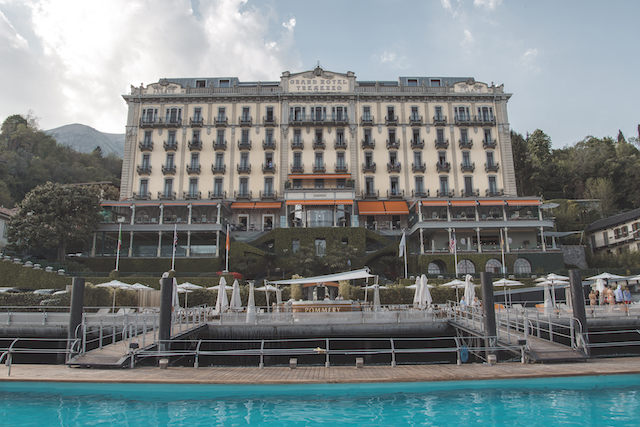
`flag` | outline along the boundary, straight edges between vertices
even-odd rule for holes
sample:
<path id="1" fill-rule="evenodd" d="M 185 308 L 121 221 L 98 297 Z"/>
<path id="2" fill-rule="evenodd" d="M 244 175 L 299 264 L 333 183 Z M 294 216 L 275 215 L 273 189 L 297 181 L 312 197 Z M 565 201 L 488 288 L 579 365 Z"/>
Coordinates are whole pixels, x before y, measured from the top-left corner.
<path id="1" fill-rule="evenodd" d="M 501 250 L 504 250 L 504 245 L 503 230 L 500 230 L 500 244 Z"/>
<path id="2" fill-rule="evenodd" d="M 229 229 L 229 226 L 227 226 L 226 241 L 226 250 L 228 254 L 230 247 Z"/>
<path id="3" fill-rule="evenodd" d="M 174 249 L 177 244 L 178 240 L 177 231 L 177 223 L 174 228 L 174 236 L 173 243 Z"/>
<path id="4" fill-rule="evenodd" d="M 404 231 L 399 246 L 399 257 L 401 257 L 405 254 L 406 248 L 406 237 Z"/>
<path id="5" fill-rule="evenodd" d="M 117 250 L 120 251 L 122 246 L 121 229 L 121 227 L 120 227 L 118 239 L 118 245 Z"/>
<path id="6" fill-rule="evenodd" d="M 454 233 L 453 231 L 451 240 L 449 244 L 449 248 L 451 253 L 455 253 L 456 251 L 456 243 L 455 231 Z"/>

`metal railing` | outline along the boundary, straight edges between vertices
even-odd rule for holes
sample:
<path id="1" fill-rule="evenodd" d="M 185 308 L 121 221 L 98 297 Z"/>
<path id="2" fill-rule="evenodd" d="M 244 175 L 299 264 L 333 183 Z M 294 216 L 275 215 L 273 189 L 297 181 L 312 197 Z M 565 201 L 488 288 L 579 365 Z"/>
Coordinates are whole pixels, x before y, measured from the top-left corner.
<path id="1" fill-rule="evenodd" d="M 4 362 L 7 367 L 7 376 L 10 378 L 14 355 L 18 354 L 61 355 L 65 355 L 65 360 L 68 360 L 70 354 L 77 353 L 80 345 L 80 340 L 76 339 L 45 338 L 19 337 L 14 339 L 8 347 L 4 348 L 0 348 L 0 363 Z M 35 342 L 44 343 L 48 342 L 52 344 L 52 348 L 33 347 L 35 346 L 25 347 L 19 347 L 20 341 L 32 343 Z M 59 345 L 62 342 L 66 342 L 65 348 L 60 348 Z"/>

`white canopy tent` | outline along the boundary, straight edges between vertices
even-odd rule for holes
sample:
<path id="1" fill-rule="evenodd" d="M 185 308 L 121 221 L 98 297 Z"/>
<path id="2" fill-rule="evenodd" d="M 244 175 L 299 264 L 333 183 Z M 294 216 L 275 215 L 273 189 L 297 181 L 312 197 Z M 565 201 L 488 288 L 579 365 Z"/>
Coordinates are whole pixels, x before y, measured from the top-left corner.
<path id="1" fill-rule="evenodd" d="M 344 280 L 350 280 L 376 277 L 370 273 L 370 269 L 366 268 L 340 273 L 336 273 L 327 275 L 310 277 L 297 279 L 280 280 L 272 281 L 265 281 L 265 284 L 278 285 L 302 284 L 311 283 L 334 282 Z"/>

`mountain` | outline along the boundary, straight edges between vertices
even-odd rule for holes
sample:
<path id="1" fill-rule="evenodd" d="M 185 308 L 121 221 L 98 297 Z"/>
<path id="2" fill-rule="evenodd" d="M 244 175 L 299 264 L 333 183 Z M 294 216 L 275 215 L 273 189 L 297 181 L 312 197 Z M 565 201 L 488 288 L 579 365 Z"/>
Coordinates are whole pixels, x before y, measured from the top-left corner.
<path id="1" fill-rule="evenodd" d="M 104 155 L 113 153 L 122 159 L 124 150 L 125 134 L 116 134 L 104 133 L 86 125 L 78 124 L 72 124 L 45 131 L 56 139 L 59 144 L 68 146 L 79 152 L 86 153 L 90 153 L 98 146 L 100 146 Z"/>

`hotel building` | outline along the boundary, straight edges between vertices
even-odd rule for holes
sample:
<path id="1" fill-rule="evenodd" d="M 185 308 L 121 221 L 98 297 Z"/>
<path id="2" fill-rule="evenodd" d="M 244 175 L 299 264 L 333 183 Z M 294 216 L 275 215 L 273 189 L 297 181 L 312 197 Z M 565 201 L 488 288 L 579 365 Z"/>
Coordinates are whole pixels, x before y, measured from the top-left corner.
<path id="1" fill-rule="evenodd" d="M 279 81 L 244 82 L 234 77 L 162 79 L 156 83 L 134 87 L 124 96 L 128 109 L 120 202 L 104 202 L 105 222 L 93 241 L 93 256 L 112 256 L 119 226 L 125 234 L 121 256 L 140 257 L 171 256 L 174 229 L 178 229 L 179 256 L 222 256 L 227 222 L 237 233 L 265 233 L 274 228 L 363 227 L 388 236 L 407 231 L 410 251 L 415 254 L 447 254 L 453 238 L 459 253 L 516 252 L 548 252 L 543 231 L 553 227 L 553 221 L 544 217 L 539 198 L 517 198 L 507 107 L 510 96 L 502 87 L 479 82 L 469 77 L 401 77 L 394 81 L 359 81 L 353 72 L 339 73 L 318 68 L 300 73 L 284 72 Z M 516 271 L 531 271 L 531 262 L 521 255 Z M 494 262 L 472 268 L 476 271 L 501 267 L 500 255 Z M 444 272 L 445 263 L 429 262 L 430 273 Z"/>

